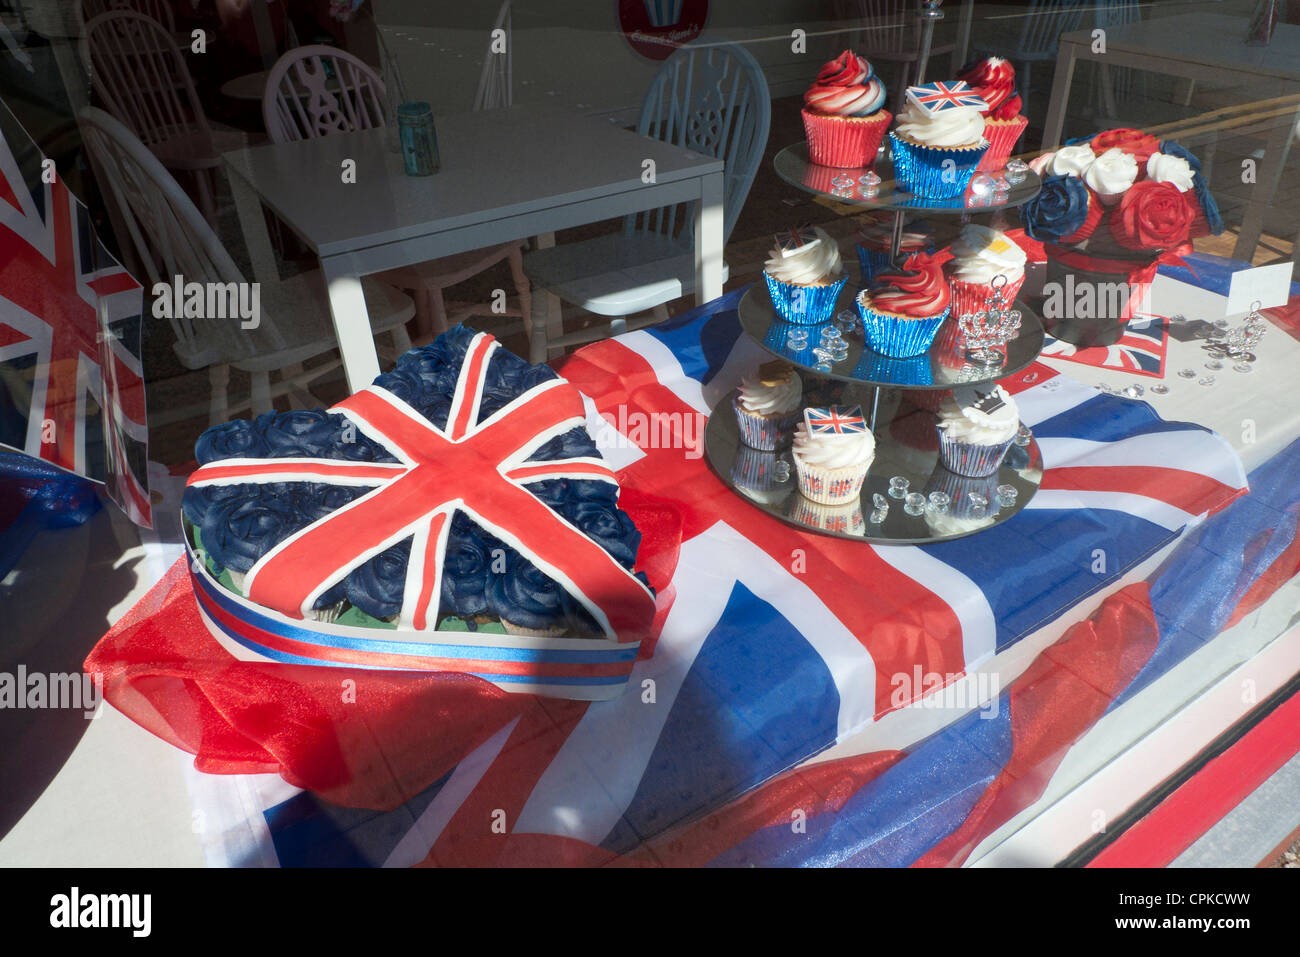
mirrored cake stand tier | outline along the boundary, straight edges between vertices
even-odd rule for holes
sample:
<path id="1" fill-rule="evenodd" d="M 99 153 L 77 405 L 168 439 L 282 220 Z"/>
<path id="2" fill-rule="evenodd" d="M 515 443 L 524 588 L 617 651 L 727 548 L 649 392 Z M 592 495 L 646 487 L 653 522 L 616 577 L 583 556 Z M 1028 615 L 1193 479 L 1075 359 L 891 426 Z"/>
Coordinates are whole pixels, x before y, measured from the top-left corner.
<path id="1" fill-rule="evenodd" d="M 894 177 L 892 162 L 883 158 L 874 164 L 874 171 L 881 179 L 876 194 L 869 199 L 862 194 L 858 180 L 873 167 L 847 168 L 834 168 L 811 163 L 805 140 L 780 150 L 773 160 L 775 171 L 784 181 L 807 192 L 827 197 L 841 203 L 872 209 L 880 209 L 901 211 L 914 210 L 946 215 L 989 213 L 1022 205 L 1036 196 L 1041 187 L 1041 177 L 1032 170 L 1026 170 L 1024 179 L 1007 190 L 1006 195 L 997 201 L 973 200 L 970 188 L 960 197 L 944 200 L 932 200 L 920 198 L 899 189 Z M 850 187 L 837 188 L 832 181 L 838 177 L 845 177 L 853 183 Z"/>
<path id="2" fill-rule="evenodd" d="M 973 386 L 995 381 L 1025 369 L 1037 358 L 1044 344 L 1044 331 L 1038 315 L 1020 300 L 1014 305 L 1021 313 L 1021 327 L 1005 347 L 1005 359 L 1001 364 L 985 365 L 968 361 L 960 332 L 951 316 L 945 321 L 927 354 L 907 359 L 896 359 L 878 354 L 866 346 L 854 300 L 858 290 L 846 282 L 832 316 L 847 308 L 858 318 L 854 334 L 845 336 L 849 348 L 844 358 L 822 364 L 822 359 L 815 355 L 823 331 L 835 321 L 815 326 L 795 325 L 784 320 L 773 307 L 767 289 L 755 283 L 741 298 L 738 309 L 742 330 L 773 355 L 786 360 L 810 376 L 900 389 L 948 389 L 961 385 Z M 807 344 L 797 348 L 788 341 L 793 330 L 807 331 Z"/>
<path id="3" fill-rule="evenodd" d="M 805 531 L 875 544 L 917 545 L 946 541 L 978 533 L 1008 520 L 1027 505 L 1041 484 L 1043 467 L 1040 450 L 1031 435 L 1028 446 L 1011 446 L 997 475 L 982 479 L 962 478 L 940 466 L 934 413 L 908 405 L 904 394 L 903 405 L 889 424 L 876 433 L 876 451 L 857 503 L 834 507 L 820 506 L 802 497 L 789 448 L 774 452 L 759 452 L 742 445 L 730 395 L 709 416 L 704 434 L 707 461 L 726 486 L 750 504 L 785 523 Z M 928 496 L 932 491 L 943 491 L 951 500 L 946 513 L 907 514 L 904 499 L 889 497 L 890 479 L 896 477 L 908 478 L 909 490 Z M 869 400 L 870 387 L 845 385 L 840 404 L 860 404 Z M 890 507 L 882 521 L 872 522 L 874 494 L 883 496 Z M 1001 505 L 996 491 L 999 486 L 1012 486 L 1017 493 L 1013 501 Z M 783 459 L 788 464 L 788 478 L 779 482 L 777 462 Z M 982 515 L 971 492 L 988 500 Z"/>

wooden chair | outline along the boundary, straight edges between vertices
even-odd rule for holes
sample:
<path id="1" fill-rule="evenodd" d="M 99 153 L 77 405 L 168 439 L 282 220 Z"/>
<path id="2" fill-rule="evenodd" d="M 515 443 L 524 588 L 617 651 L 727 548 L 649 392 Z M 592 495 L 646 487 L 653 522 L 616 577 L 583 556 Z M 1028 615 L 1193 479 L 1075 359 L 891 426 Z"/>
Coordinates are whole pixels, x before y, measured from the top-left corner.
<path id="1" fill-rule="evenodd" d="M 1060 34 L 1079 29 L 1086 15 L 1093 12 L 1093 0 L 1033 0 L 1024 14 L 1018 38 L 1009 49 L 1003 44 L 993 47 L 982 44 L 975 44 L 976 51 L 984 55 L 996 55 L 1004 57 L 1017 66 L 1017 77 L 1018 92 L 1022 100 L 1022 114 L 1027 115 L 1031 85 L 1031 68 L 1034 63 L 1056 61 Z"/>
<path id="2" fill-rule="evenodd" d="M 635 328 L 667 318 L 666 303 L 695 291 L 693 217 L 686 203 L 628 216 L 620 233 L 531 252 L 524 257 L 524 269 L 535 288 L 531 361 L 542 362 L 572 345 L 620 334 L 630 329 L 628 317 L 651 310 L 651 317 L 637 322 Z M 637 133 L 724 160 L 724 244 L 731 233 L 762 158 L 770 127 L 770 98 L 762 69 L 748 51 L 732 43 L 683 46 L 666 61 L 645 95 Z M 543 290 L 596 315 L 611 317 L 611 322 L 564 335 L 559 310 L 548 310 Z"/>
<path id="3" fill-rule="evenodd" d="M 344 131 L 384 127 L 388 121 L 385 84 L 372 67 L 349 53 L 327 46 L 306 46 L 285 53 L 268 74 L 262 113 L 268 134 L 274 142 L 300 140 Z M 521 305 L 517 308 L 507 307 L 505 314 L 520 316 L 530 332 L 531 291 L 522 266 L 522 242 L 512 242 L 377 274 L 382 280 L 411 291 L 416 303 L 417 337 L 421 339 L 445 332 L 452 318 L 448 315 L 443 291 L 507 259 Z M 455 316 L 457 321 L 470 311 L 468 307 Z"/>
<path id="4" fill-rule="evenodd" d="M 134 12 L 146 16 L 162 25 L 170 34 L 176 35 L 176 27 L 174 13 L 170 4 L 164 0 L 77 0 L 80 11 L 80 18 L 83 23 L 87 23 L 94 18 L 106 13 L 121 12 Z"/>
<path id="5" fill-rule="evenodd" d="M 86 25 L 86 47 L 93 87 L 108 109 L 134 133 L 168 169 L 194 174 L 200 206 L 209 224 L 216 227 L 215 172 L 221 164 L 221 153 L 249 146 L 248 136 L 241 131 L 213 128 L 203 110 L 186 62 L 166 28 L 143 14 L 123 11 L 100 14 Z"/>
<path id="6" fill-rule="evenodd" d="M 245 329 L 238 318 L 174 316 L 169 320 L 176 335 L 175 354 L 187 369 L 209 368 L 211 387 L 210 423 L 225 422 L 231 409 L 227 392 L 230 366 L 248 373 L 251 379 L 251 397 L 233 408 L 250 407 L 253 415 L 271 410 L 274 396 L 292 392 L 312 404 L 314 400 L 305 385 L 342 364 L 338 358 L 303 371 L 301 363 L 336 350 L 325 283 L 318 270 L 260 287 L 260 315 L 257 327 Z M 130 238 L 152 282 L 171 284 L 177 275 L 185 282 L 245 284 L 245 279 L 220 240 L 172 176 L 126 126 L 103 111 L 89 106 L 80 113 L 88 149 L 99 161 L 108 181 L 105 191 L 118 206 Z M 404 324 L 415 312 L 410 298 L 380 283 L 362 280 L 373 331 L 390 334 L 398 354 L 411 348 Z M 269 376 L 273 370 L 282 373 L 273 388 Z"/>

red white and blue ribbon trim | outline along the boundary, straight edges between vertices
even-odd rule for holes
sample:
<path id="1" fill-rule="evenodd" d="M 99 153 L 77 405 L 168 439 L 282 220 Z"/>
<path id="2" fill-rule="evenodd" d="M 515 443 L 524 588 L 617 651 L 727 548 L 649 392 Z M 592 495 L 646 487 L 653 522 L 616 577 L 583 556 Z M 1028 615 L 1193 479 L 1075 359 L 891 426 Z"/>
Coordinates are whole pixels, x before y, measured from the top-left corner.
<path id="1" fill-rule="evenodd" d="M 541 637 L 475 632 L 426 631 L 416 632 L 358 627 L 292 618 L 255 604 L 223 587 L 212 575 L 187 540 L 191 578 L 200 615 L 212 635 L 235 659 L 378 670 L 408 670 L 470 673 L 506 690 L 582 700 L 604 700 L 621 694 L 637 658 L 640 643 L 598 639 Z"/>

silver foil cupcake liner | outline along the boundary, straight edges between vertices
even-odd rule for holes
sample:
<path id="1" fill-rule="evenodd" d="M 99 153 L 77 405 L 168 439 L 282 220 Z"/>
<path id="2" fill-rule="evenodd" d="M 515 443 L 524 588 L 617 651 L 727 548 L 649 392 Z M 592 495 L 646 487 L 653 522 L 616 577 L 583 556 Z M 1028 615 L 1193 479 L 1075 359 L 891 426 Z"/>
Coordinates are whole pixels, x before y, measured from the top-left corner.
<path id="1" fill-rule="evenodd" d="M 752 449 L 771 452 L 789 445 L 792 439 L 794 429 L 801 417 L 801 411 L 797 410 L 789 415 L 774 418 L 751 413 L 744 409 L 740 402 L 740 397 L 737 393 L 733 398 L 732 404 L 743 444 Z"/>
<path id="2" fill-rule="evenodd" d="M 968 477 L 959 475 L 941 466 L 933 471 L 922 490 L 926 496 L 935 491 L 941 491 L 949 496 L 948 514 L 960 520 L 985 517 L 998 514 L 999 506 L 996 500 L 996 489 L 1000 481 L 996 474 L 983 477 Z M 986 503 L 982 511 L 969 496 L 973 492 L 982 497 Z"/>
<path id="3" fill-rule="evenodd" d="M 985 445 L 959 441 L 948 438 L 947 430 L 936 427 L 939 433 L 940 451 L 940 460 L 943 466 L 950 471 L 962 476 L 980 478 L 996 475 L 999 470 L 1013 439 L 994 445 Z"/>
<path id="4" fill-rule="evenodd" d="M 836 302 L 843 287 L 847 281 L 847 276 L 828 284 L 806 286 L 778 281 L 765 271 L 764 276 L 773 305 L 779 315 L 788 322 L 801 325 L 818 325 L 830 320 L 834 312 Z"/>

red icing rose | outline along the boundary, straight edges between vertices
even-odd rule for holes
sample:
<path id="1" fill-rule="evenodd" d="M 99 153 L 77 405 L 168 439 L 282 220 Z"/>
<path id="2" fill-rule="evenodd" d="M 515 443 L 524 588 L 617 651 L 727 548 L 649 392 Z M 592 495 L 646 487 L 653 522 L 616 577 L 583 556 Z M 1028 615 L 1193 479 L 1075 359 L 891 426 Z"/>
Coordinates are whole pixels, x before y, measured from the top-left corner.
<path id="1" fill-rule="evenodd" d="M 1123 196 L 1119 205 L 1112 212 L 1110 219 L 1111 232 L 1116 242 L 1128 249 L 1145 250 L 1169 248 L 1187 239 L 1194 215 L 1183 194 L 1171 183 L 1146 180 L 1134 184 Z"/>
<path id="2" fill-rule="evenodd" d="M 1092 149 L 1098 156 L 1110 148 L 1117 148 L 1134 155 L 1138 166 L 1138 180 L 1144 179 L 1146 163 L 1151 154 L 1159 151 L 1159 140 L 1155 137 L 1132 128 L 1122 128 L 1100 132 L 1089 141 Z"/>

